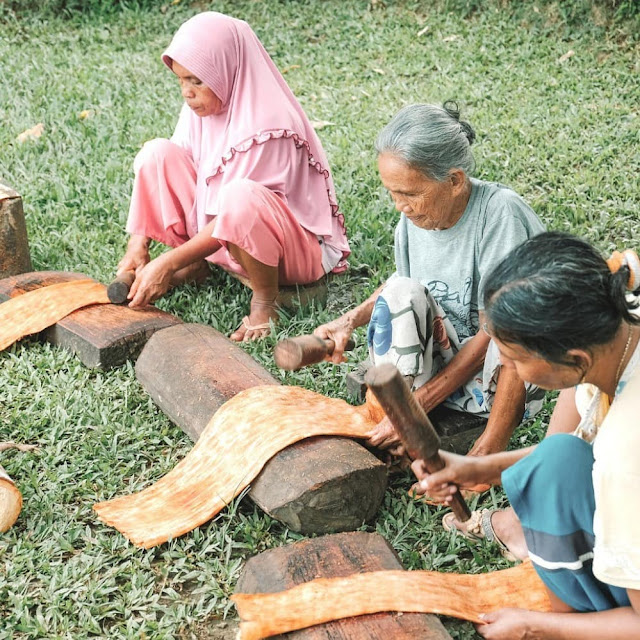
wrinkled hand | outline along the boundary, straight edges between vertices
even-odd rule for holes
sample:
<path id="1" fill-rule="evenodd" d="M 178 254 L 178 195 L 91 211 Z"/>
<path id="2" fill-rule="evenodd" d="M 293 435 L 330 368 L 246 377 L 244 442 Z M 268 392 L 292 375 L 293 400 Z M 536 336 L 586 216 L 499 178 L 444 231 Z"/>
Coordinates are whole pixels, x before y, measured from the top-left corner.
<path id="1" fill-rule="evenodd" d="M 150 258 L 148 246 L 148 242 L 135 239 L 131 239 L 125 254 L 118 264 L 116 274 L 118 276 L 127 271 L 134 271 L 137 273 L 150 262 Z"/>
<path id="2" fill-rule="evenodd" d="M 169 290 L 171 281 L 174 271 L 170 266 L 165 254 L 153 260 L 136 272 L 136 277 L 131 287 L 128 298 L 130 299 L 129 307 L 134 308 L 144 307 L 159 298 Z"/>
<path id="3" fill-rule="evenodd" d="M 444 468 L 430 475 L 424 466 L 423 460 L 416 460 L 412 463 L 411 467 L 419 482 L 414 485 L 415 493 L 419 495 L 427 494 L 431 500 L 450 505 L 457 488 L 470 489 L 486 480 L 479 467 L 479 458 L 463 456 L 440 450 L 439 454 L 444 463 Z"/>
<path id="4" fill-rule="evenodd" d="M 381 449 L 388 449 L 395 455 L 404 455 L 404 448 L 401 442 L 400 437 L 388 417 L 385 416 L 373 429 L 365 434 L 365 437 L 371 446 Z"/>
<path id="5" fill-rule="evenodd" d="M 505 608 L 487 614 L 483 617 L 485 624 L 476 625 L 476 629 L 480 635 L 488 640 L 533 640 L 537 638 L 543 638 L 544 636 L 537 634 L 535 630 L 535 622 L 536 618 L 545 614 L 514 608 Z"/>
<path id="6" fill-rule="evenodd" d="M 339 364 L 345 361 L 344 353 L 345 347 L 355 328 L 347 313 L 337 319 L 318 327 L 314 330 L 313 334 L 324 339 L 329 339 L 333 341 L 335 345 L 332 355 L 326 357 L 326 360 L 333 362 L 335 364 Z"/>

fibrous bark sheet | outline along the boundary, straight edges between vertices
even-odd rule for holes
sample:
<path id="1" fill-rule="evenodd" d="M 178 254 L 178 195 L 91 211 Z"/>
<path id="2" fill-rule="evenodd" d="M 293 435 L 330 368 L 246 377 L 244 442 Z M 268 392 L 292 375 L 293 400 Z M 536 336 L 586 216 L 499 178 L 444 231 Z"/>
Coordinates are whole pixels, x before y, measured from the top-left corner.
<path id="1" fill-rule="evenodd" d="M 26 336 L 42 331 L 78 309 L 93 304 L 102 304 L 109 303 L 106 286 L 88 279 L 70 281 L 39 288 L 17 296 L 10 299 L 0 305 L 0 351 L 4 350 L 15 342 Z"/>
<path id="2" fill-rule="evenodd" d="M 304 583 L 282 592 L 262 594 L 236 594 L 232 597 L 241 619 L 240 640 L 258 640 L 342 618 L 391 611 L 438 614 L 456 617 L 476 623 L 482 623 L 480 615 L 505 607 L 514 607 L 543 612 L 552 611 L 545 587 L 529 561 L 510 569 L 475 575 L 454 574 L 425 571 L 377 571 L 330 579 L 323 578 Z"/>
<path id="3" fill-rule="evenodd" d="M 321 435 L 348 436 L 361 439 L 377 422 L 369 416 L 369 406 L 354 407 L 341 400 L 329 398 L 301 388 L 288 386 L 264 385 L 244 390 L 227 402 L 216 412 L 193 448 L 175 468 L 153 485 L 138 493 L 93 505 L 100 519 L 117 529 L 136 545 L 149 548 L 186 533 L 208 521 L 244 490 L 259 473 L 270 458 L 286 447 L 305 438 Z"/>

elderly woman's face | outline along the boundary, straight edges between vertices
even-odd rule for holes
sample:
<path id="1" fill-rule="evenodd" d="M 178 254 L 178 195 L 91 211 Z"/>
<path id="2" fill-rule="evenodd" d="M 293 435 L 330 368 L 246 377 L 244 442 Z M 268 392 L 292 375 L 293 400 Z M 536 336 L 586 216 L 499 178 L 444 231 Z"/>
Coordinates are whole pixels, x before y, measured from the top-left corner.
<path id="1" fill-rule="evenodd" d="M 187 104 L 194 112 L 197 116 L 204 117 L 212 115 L 217 115 L 222 112 L 222 102 L 214 93 L 210 88 L 206 86 L 203 82 L 184 67 L 175 61 L 172 61 L 172 69 L 178 78 L 180 85 L 183 98 Z"/>
<path id="2" fill-rule="evenodd" d="M 454 224 L 460 216 L 453 215 L 456 204 L 455 199 L 458 194 L 454 180 L 450 179 L 440 182 L 428 178 L 423 173 L 407 164 L 404 160 L 390 153 L 381 153 L 378 158 L 378 164 L 381 181 L 390 194 L 398 211 L 405 214 L 412 223 L 421 228 L 429 230 L 446 229 Z"/>

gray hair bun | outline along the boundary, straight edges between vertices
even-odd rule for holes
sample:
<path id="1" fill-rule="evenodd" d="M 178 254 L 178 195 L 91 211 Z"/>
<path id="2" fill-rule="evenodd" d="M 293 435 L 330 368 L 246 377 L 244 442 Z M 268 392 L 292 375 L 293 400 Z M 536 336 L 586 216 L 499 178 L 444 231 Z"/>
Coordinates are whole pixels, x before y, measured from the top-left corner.
<path id="1" fill-rule="evenodd" d="M 446 100 L 443 105 L 443 109 L 454 119 L 459 122 L 461 129 L 471 146 L 476 138 L 476 133 L 470 124 L 466 121 L 460 121 L 460 112 L 458 104 L 452 100 Z"/>

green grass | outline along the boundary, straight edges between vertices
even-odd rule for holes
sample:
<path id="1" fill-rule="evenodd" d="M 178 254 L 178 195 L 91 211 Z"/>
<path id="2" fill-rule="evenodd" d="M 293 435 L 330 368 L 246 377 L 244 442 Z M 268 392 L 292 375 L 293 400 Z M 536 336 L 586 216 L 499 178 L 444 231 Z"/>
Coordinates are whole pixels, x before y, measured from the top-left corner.
<path id="1" fill-rule="evenodd" d="M 597 18 L 569 25 L 557 3 L 526 11 L 489 1 L 477 10 L 446 10 L 456 3 L 311 1 L 307 2 L 217 2 L 209 6 L 249 20 L 312 119 L 335 122 L 319 132 L 332 163 L 339 199 L 347 220 L 353 250 L 352 269 L 347 277 L 334 281 L 328 307 L 299 310 L 283 322 L 280 335 L 306 332 L 368 295 L 392 270 L 392 236 L 396 215 L 377 178 L 372 140 L 398 107 L 411 102 L 456 99 L 477 131 L 477 176 L 509 184 L 522 194 L 552 228 L 569 230 L 588 238 L 605 252 L 615 247 L 639 247 L 640 159 L 640 49 L 637 37 L 618 24 L 606 28 Z M 6 452 L 0 460 L 22 490 L 26 502 L 18 523 L 0 539 L 0 638 L 193 638 L 205 622 L 234 613 L 228 600 L 246 556 L 299 538 L 261 513 L 247 500 L 238 501 L 201 529 L 153 550 L 135 550 L 119 533 L 99 523 L 90 508 L 94 502 L 141 489 L 170 470 L 189 449 L 191 442 L 157 408 L 138 385 L 131 365 L 107 372 L 88 370 L 66 352 L 27 339 L 0 355 L 0 439 L 38 443 L 39 453 Z M 8 12 L 0 30 L 0 175 L 24 196 L 34 269 L 80 271 L 107 282 L 125 246 L 124 227 L 132 181 L 131 161 L 144 140 L 171 133 L 181 101 L 177 85 L 158 58 L 179 24 L 198 9 L 179 2 L 164 13 L 126 11 L 109 19 L 66 22 L 34 16 L 13 19 Z M 477 572 L 506 566 L 494 549 L 472 546 L 442 532 L 439 511 L 417 506 L 405 495 L 411 481 L 409 474 L 394 478 L 378 518 L 366 528 L 384 534 L 398 551 L 406 567 Z M 219 273 L 200 288 L 185 287 L 170 294 L 158 305 L 186 320 L 207 323 L 227 333 L 239 324 L 249 299 L 238 283 Z M 346 366 L 323 365 L 286 376 L 273 368 L 271 339 L 245 348 L 283 381 L 344 398 Z M 518 431 L 513 446 L 535 441 L 543 432 L 548 413 Z M 19 144 L 15 136 L 41 121 L 45 129 L 40 140 Z M 447 620 L 448 631 L 459 638 L 475 638 L 471 625 Z M 504 503 L 497 490 L 485 502 Z M 576 54 L 559 62 L 570 49 Z"/>

